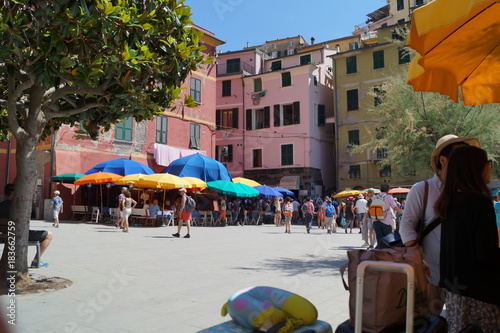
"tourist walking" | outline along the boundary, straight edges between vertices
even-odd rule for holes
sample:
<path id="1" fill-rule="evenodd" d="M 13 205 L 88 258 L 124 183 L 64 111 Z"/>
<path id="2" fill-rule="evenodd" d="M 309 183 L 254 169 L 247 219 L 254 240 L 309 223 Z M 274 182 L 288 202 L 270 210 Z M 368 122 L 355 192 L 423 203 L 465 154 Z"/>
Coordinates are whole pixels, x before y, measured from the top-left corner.
<path id="1" fill-rule="evenodd" d="M 327 200 L 326 202 L 325 213 L 325 223 L 327 230 L 327 234 L 336 233 L 336 224 L 335 220 L 336 212 L 335 208 L 331 200 Z"/>
<path id="2" fill-rule="evenodd" d="M 307 197 L 301 208 L 301 210 L 303 214 L 305 220 L 307 233 L 310 233 L 310 230 L 312 226 L 312 220 L 314 212 L 314 206 L 311 198 Z"/>
<path id="3" fill-rule="evenodd" d="M 355 213 L 354 208 L 354 197 L 350 196 L 352 197 L 348 197 L 345 207 L 345 216 L 346 222 L 345 233 L 347 233 L 347 229 L 349 228 L 351 234 L 353 229 Z"/>
<path id="4" fill-rule="evenodd" d="M 60 191 L 56 190 L 55 192 L 54 190 L 54 196 L 51 200 L 50 207 L 49 205 L 49 210 L 52 209 L 53 211 L 53 217 L 54 221 L 53 226 L 56 228 L 60 227 L 59 226 L 59 214 L 64 212 L 63 211 L 63 201 L 61 197 L 58 195 L 60 195 Z"/>
<path id="5" fill-rule="evenodd" d="M 125 199 L 121 202 L 124 214 L 123 230 L 121 231 L 128 233 L 129 231 L 129 218 L 131 214 L 132 210 L 138 204 L 135 200 L 131 198 L 131 192 L 127 190 L 124 194 L 125 195 Z"/>
<path id="6" fill-rule="evenodd" d="M 361 246 L 369 246 L 368 237 L 368 227 L 367 223 L 363 223 L 364 219 L 366 213 L 367 201 L 364 197 L 362 193 L 358 194 L 358 200 L 356 201 L 354 209 L 355 209 L 356 217 L 359 224 L 361 235 L 362 233 L 362 239 L 365 243 Z"/>
<path id="7" fill-rule="evenodd" d="M 186 204 L 186 203 L 188 199 L 185 188 L 180 188 L 179 193 L 181 196 L 179 204 L 178 217 L 178 229 L 177 233 L 171 235 L 178 238 L 179 238 L 182 227 L 184 223 L 185 222 L 186 222 L 187 230 L 187 234 L 183 237 L 186 238 L 190 238 L 190 233 L 191 227 L 190 223 L 191 217 L 191 212 Z"/>
<path id="8" fill-rule="evenodd" d="M 290 197 L 286 197 L 284 201 L 285 201 L 283 210 L 285 218 L 285 233 L 291 233 L 291 222 L 293 214 L 294 208 Z"/>

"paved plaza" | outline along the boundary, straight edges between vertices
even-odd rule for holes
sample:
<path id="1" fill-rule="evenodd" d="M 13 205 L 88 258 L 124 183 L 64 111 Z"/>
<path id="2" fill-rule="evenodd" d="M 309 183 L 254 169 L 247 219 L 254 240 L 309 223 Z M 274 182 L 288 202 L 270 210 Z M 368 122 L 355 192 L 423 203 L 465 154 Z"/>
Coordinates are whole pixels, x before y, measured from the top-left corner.
<path id="1" fill-rule="evenodd" d="M 187 332 L 197 332 L 230 319 L 220 315 L 220 309 L 232 293 L 250 286 L 263 285 L 285 289 L 305 297 L 317 307 L 320 319 L 331 324 L 333 328 L 348 318 L 348 292 L 343 289 L 339 269 L 346 261 L 346 250 L 358 248 L 363 243 L 359 233 L 347 234 L 343 232 L 330 235 L 315 226 L 308 235 L 303 225 L 293 225 L 291 234 L 284 234 L 284 228 L 272 225 L 215 227 L 205 226 L 192 227 L 190 239 L 171 237 L 177 227 L 163 227 L 157 228 L 133 227 L 125 234 L 111 225 L 63 222 L 58 230 L 52 227 L 51 222 L 32 221 L 31 229 L 46 229 L 54 232 L 54 240 L 42 259 L 50 264 L 47 268 L 29 269 L 33 276 L 62 277 L 73 281 L 72 286 L 62 290 L 17 296 L 17 324 L 13 333 L 54 332 Z M 34 247 L 29 247 L 30 260 L 34 253 Z M 2 308 L 6 306 L 6 299 L 2 298 Z M 185 226 L 181 235 L 186 233 Z"/>

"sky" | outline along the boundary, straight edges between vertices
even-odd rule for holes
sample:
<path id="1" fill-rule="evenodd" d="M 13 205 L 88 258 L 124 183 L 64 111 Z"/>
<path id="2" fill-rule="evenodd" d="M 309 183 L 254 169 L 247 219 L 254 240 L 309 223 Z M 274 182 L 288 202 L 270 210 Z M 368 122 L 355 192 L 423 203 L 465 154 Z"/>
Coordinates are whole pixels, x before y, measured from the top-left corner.
<path id="1" fill-rule="evenodd" d="M 215 34 L 217 38 L 227 42 L 217 48 L 224 52 L 240 50 L 247 46 L 253 46 L 262 44 L 268 41 L 300 35 L 309 43 L 312 36 L 316 43 L 351 35 L 355 25 L 364 25 L 367 19 L 367 14 L 387 4 L 386 0 L 311 0 L 307 1 L 289 0 L 186 0 L 184 4 L 192 8 L 192 17 L 195 24 Z"/>

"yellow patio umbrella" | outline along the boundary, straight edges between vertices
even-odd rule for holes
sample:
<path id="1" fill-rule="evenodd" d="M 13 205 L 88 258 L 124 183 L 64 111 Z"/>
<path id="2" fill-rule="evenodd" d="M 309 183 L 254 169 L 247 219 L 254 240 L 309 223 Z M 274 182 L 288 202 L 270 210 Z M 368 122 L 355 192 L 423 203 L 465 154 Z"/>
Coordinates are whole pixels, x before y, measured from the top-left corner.
<path id="1" fill-rule="evenodd" d="M 408 45 L 418 52 L 410 65 L 408 75 L 408 84 L 412 85 L 415 91 L 425 91 L 436 92 L 449 96 L 453 101 L 458 102 L 460 87 L 462 92 L 462 98 L 465 105 L 472 105 L 492 103 L 500 103 L 500 3 L 496 0 L 436 0 L 415 10 L 412 14 L 412 22 Z"/>
<path id="2" fill-rule="evenodd" d="M 261 184 L 253 180 L 247 178 L 241 177 L 237 177 L 232 179 L 234 183 L 239 183 L 247 185 L 253 187 L 258 186 L 262 185 Z"/>
<path id="3" fill-rule="evenodd" d="M 207 186 L 206 182 L 198 178 L 194 177 L 181 177 L 182 181 L 183 181 L 189 184 L 189 187 L 193 189 L 195 188 L 201 190 L 206 188 Z"/>
<path id="4" fill-rule="evenodd" d="M 180 177 L 171 174 L 165 173 L 158 173 L 156 174 L 146 175 L 143 177 L 136 183 L 134 185 L 138 187 L 152 188 L 165 189 L 178 189 L 183 187 L 187 188 L 191 187 L 189 183 L 185 181 Z"/>
<path id="5" fill-rule="evenodd" d="M 144 176 L 147 176 L 144 174 L 133 174 L 125 176 L 114 183 L 117 185 L 127 185 L 134 184 L 134 185 L 140 181 Z"/>
<path id="6" fill-rule="evenodd" d="M 361 191 L 357 190 L 344 190 L 346 191 L 342 191 L 334 195 L 335 198 L 344 198 L 357 195 L 357 194 L 362 193 Z"/>

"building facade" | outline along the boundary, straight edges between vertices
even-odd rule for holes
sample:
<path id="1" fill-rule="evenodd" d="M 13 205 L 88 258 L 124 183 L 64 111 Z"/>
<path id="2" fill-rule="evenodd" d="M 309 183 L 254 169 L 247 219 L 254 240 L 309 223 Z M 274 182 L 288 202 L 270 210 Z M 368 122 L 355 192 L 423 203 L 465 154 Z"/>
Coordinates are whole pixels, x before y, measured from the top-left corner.
<path id="1" fill-rule="evenodd" d="M 407 66 L 411 57 L 397 41 L 402 38 L 401 32 L 405 30 L 411 17 L 411 10 L 425 3 L 421 1 L 398 1 L 391 0 L 389 4 L 367 15 L 368 19 L 365 26 L 356 26 L 353 35 L 360 37 L 357 46 L 346 52 L 337 53 L 331 57 L 335 75 L 334 100 L 334 106 L 336 119 L 337 139 L 336 154 L 338 162 L 338 190 L 378 187 L 382 183 L 388 183 L 392 185 L 406 185 L 413 184 L 416 180 L 415 174 L 400 176 L 393 174 L 390 166 L 381 167 L 381 161 L 387 158 L 389 152 L 383 148 L 374 148 L 359 152 L 353 148 L 371 141 L 383 133 L 383 119 L 379 119 L 375 114 L 368 111 L 378 105 L 383 83 L 393 75 L 401 72 L 401 66 Z"/>

